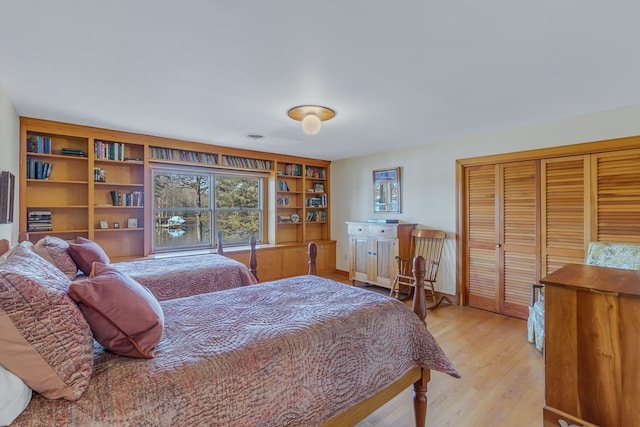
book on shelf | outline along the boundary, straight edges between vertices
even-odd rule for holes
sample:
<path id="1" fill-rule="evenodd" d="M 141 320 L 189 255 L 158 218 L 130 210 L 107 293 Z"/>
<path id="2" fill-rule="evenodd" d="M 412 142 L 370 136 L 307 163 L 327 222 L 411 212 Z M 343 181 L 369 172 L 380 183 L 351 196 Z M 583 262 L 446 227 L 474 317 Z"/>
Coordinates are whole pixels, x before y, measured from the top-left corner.
<path id="1" fill-rule="evenodd" d="M 327 220 L 327 215 L 326 211 L 308 211 L 306 215 L 306 222 L 323 222 Z"/>
<path id="2" fill-rule="evenodd" d="M 323 194 L 316 197 L 307 197 L 306 200 L 306 206 L 309 207 L 326 207 L 327 205 L 327 196 Z"/>
<path id="3" fill-rule="evenodd" d="M 291 216 L 289 215 L 280 215 L 282 216 L 278 216 L 278 222 L 281 223 L 285 223 L 292 222 Z"/>
<path id="4" fill-rule="evenodd" d="M 64 155 L 70 156 L 85 157 L 87 155 L 85 151 L 79 149 L 69 148 L 66 147 L 61 149 L 61 154 Z"/>
<path id="5" fill-rule="evenodd" d="M 283 180 L 278 180 L 278 191 L 290 191 L 289 187 L 287 182 Z"/>
<path id="6" fill-rule="evenodd" d="M 48 162 L 44 162 L 35 159 L 27 155 L 27 167 L 26 169 L 27 179 L 47 179 L 50 177 L 52 166 L 52 164 Z"/>
<path id="7" fill-rule="evenodd" d="M 171 160 L 189 162 L 212 165 L 218 165 L 218 155 L 216 154 L 174 149 L 170 148 L 158 147 L 150 146 L 149 149 L 150 156 L 155 159 L 162 160 Z"/>
<path id="8" fill-rule="evenodd" d="M 124 158 L 125 143 L 109 142 L 105 142 L 97 139 L 94 143 L 94 155 L 95 159 L 106 160 L 114 160 L 123 161 L 125 157 Z"/>
<path id="9" fill-rule="evenodd" d="M 140 191 L 127 192 L 123 192 L 112 190 L 110 194 L 112 202 L 112 206 L 144 206 L 144 192 Z"/>
<path id="10" fill-rule="evenodd" d="M 33 135 L 27 137 L 27 152 L 37 153 L 44 154 L 52 154 L 51 138 L 43 136 L 37 136 Z"/>
<path id="11" fill-rule="evenodd" d="M 326 177 L 326 172 L 325 168 L 323 168 L 307 166 L 306 169 L 305 174 L 307 178 L 325 179 Z"/>
<path id="12" fill-rule="evenodd" d="M 27 211 L 27 231 L 31 232 L 46 231 L 52 231 L 52 216 L 51 211 Z"/>
<path id="13" fill-rule="evenodd" d="M 277 205 L 286 207 L 290 205 L 290 197 L 288 196 L 277 196 Z"/>
<path id="14" fill-rule="evenodd" d="M 286 164 L 284 170 L 284 175 L 293 176 L 302 176 L 302 165 L 298 164 Z"/>
<path id="15" fill-rule="evenodd" d="M 222 164 L 225 165 L 245 168 L 258 169 L 266 170 L 271 169 L 271 161 L 265 160 L 242 157 L 223 155 L 222 158 Z"/>

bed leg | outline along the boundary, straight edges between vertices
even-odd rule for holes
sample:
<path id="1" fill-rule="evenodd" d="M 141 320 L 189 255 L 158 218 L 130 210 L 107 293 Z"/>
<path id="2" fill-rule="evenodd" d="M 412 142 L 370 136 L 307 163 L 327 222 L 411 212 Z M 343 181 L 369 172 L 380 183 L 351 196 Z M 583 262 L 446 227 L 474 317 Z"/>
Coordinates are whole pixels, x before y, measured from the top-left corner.
<path id="1" fill-rule="evenodd" d="M 427 385 L 430 379 L 430 370 L 426 369 L 423 369 L 421 379 L 414 383 L 413 387 L 414 391 L 413 398 L 414 407 L 415 425 L 417 427 L 425 427 L 426 422 L 427 404 Z"/>

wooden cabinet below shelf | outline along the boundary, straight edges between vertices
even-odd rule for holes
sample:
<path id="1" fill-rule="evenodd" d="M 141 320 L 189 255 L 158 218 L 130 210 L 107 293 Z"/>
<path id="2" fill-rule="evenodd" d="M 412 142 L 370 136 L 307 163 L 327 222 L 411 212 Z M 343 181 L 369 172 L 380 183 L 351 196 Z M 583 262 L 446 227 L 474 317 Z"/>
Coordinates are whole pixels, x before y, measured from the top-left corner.
<path id="1" fill-rule="evenodd" d="M 264 282 L 289 277 L 308 274 L 308 267 L 307 244 L 300 243 L 295 245 L 273 246 L 257 248 L 256 253 L 258 278 L 260 282 Z M 336 269 L 336 241 L 322 241 L 317 243 L 318 251 L 316 261 L 318 275 L 326 275 L 333 274 Z M 240 262 L 248 266 L 249 260 L 249 255 L 248 250 L 244 250 L 236 251 L 232 248 L 225 251 L 225 255 Z"/>

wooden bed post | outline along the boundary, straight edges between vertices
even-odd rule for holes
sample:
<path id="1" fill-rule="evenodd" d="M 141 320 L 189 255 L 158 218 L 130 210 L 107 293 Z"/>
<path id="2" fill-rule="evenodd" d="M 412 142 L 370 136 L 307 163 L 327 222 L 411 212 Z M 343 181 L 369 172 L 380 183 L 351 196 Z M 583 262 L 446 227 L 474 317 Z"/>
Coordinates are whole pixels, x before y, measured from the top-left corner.
<path id="1" fill-rule="evenodd" d="M 218 231 L 217 234 L 217 254 L 222 255 L 224 255 L 224 251 L 222 241 L 222 231 Z"/>
<path id="2" fill-rule="evenodd" d="M 309 260 L 308 262 L 309 266 L 308 274 L 311 275 L 317 275 L 316 263 L 317 251 L 317 247 L 315 243 L 313 242 L 309 242 L 308 247 L 308 252 L 307 252 Z"/>
<path id="3" fill-rule="evenodd" d="M 420 379 L 414 383 L 413 389 L 414 389 L 413 399 L 415 420 L 415 427 L 424 427 L 426 422 L 427 402 L 427 385 L 430 379 L 430 370 L 426 369 L 422 369 L 422 374 Z M 427 312 L 425 290 L 423 285 L 416 285 L 413 300 L 413 310 L 424 323 Z M 426 261 L 422 256 L 418 256 L 413 259 L 413 266 L 412 270 L 416 284 L 422 284 L 426 270 Z"/>
<path id="4" fill-rule="evenodd" d="M 250 239 L 250 248 L 249 267 L 250 271 L 253 275 L 255 278 L 258 282 L 257 269 L 256 246 L 256 239 L 255 235 L 252 235 Z"/>

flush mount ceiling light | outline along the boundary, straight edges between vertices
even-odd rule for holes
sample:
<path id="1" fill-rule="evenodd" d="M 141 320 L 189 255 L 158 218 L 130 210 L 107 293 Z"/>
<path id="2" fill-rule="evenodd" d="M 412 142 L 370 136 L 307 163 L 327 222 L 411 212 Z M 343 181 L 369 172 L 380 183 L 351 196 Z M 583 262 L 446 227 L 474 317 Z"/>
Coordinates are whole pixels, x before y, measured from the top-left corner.
<path id="1" fill-rule="evenodd" d="M 321 122 L 332 119 L 336 115 L 335 111 L 327 107 L 316 105 L 301 105 L 291 108 L 287 113 L 290 118 L 302 122 L 302 128 L 305 133 L 311 135 L 318 133 L 321 127 Z"/>

